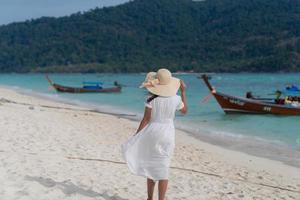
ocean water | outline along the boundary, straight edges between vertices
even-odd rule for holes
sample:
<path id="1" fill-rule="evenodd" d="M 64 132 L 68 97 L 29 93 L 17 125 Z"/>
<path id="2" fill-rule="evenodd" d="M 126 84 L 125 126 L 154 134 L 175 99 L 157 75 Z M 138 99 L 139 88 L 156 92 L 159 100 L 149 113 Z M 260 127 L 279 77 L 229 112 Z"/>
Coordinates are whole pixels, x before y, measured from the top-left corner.
<path id="1" fill-rule="evenodd" d="M 185 116 L 178 114 L 176 121 L 177 127 L 188 131 L 192 134 L 210 142 L 243 149 L 251 148 L 257 150 L 256 154 L 260 154 L 260 149 L 266 149 L 266 144 L 276 147 L 292 149 L 300 153 L 300 116 L 249 115 L 245 114 L 225 114 L 211 95 L 208 102 L 201 101 L 207 96 L 210 95 L 208 90 L 201 79 L 197 79 L 197 74 L 176 74 L 175 76 L 184 80 L 187 86 L 187 94 L 189 113 Z M 0 86 L 9 87 L 24 92 L 58 100 L 62 100 L 77 104 L 81 104 L 95 108 L 101 111 L 121 114 L 125 114 L 134 118 L 139 119 L 143 113 L 146 90 L 137 88 L 145 78 L 145 74 L 51 74 L 50 77 L 54 82 L 71 86 L 81 86 L 82 81 L 101 81 L 108 87 L 116 80 L 125 86 L 121 94 L 75 94 L 59 93 L 50 88 L 44 74 L 2 74 L 0 77 Z M 300 74 L 294 73 L 292 74 L 213 74 L 211 81 L 218 91 L 234 95 L 245 96 L 246 91 L 252 91 L 254 95 L 259 95 L 270 98 L 269 94 L 278 89 L 282 89 L 288 84 L 294 84 L 300 86 Z M 0 93 L 0 98 L 4 97 Z"/>

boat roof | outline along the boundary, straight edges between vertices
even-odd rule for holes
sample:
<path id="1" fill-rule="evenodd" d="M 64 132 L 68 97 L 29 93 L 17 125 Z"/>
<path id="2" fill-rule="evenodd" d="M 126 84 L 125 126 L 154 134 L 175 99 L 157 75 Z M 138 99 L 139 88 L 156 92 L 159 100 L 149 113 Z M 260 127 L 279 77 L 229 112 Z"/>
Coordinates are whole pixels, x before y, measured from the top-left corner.
<path id="1" fill-rule="evenodd" d="M 285 96 L 295 96 L 300 97 L 300 91 L 294 91 L 286 90 L 281 93 Z"/>
<path id="2" fill-rule="evenodd" d="M 83 81 L 85 82 L 81 82 L 85 85 L 103 85 L 103 83 L 102 82 L 88 81 Z"/>

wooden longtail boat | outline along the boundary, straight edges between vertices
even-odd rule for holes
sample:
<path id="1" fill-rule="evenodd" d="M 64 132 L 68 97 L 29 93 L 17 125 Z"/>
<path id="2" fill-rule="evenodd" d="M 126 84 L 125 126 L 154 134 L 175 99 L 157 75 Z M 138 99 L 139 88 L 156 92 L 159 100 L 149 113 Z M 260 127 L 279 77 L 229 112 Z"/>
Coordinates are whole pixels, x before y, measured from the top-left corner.
<path id="1" fill-rule="evenodd" d="M 73 87 L 65 86 L 58 84 L 54 83 L 47 75 L 46 78 L 51 86 L 57 91 L 59 92 L 74 93 L 117 93 L 121 92 L 122 86 L 120 85 L 116 82 L 114 82 L 115 87 L 107 88 L 91 88 L 77 87 Z"/>
<path id="2" fill-rule="evenodd" d="M 283 105 L 274 103 L 270 101 L 263 101 L 265 100 L 246 98 L 233 96 L 221 93 L 215 90 L 211 85 L 209 81 L 209 77 L 206 75 L 202 75 L 201 77 L 204 81 L 210 91 L 224 111 L 226 113 L 244 113 L 261 114 L 265 114 L 288 115 L 300 115 L 300 107 L 294 107 L 290 105 Z"/>

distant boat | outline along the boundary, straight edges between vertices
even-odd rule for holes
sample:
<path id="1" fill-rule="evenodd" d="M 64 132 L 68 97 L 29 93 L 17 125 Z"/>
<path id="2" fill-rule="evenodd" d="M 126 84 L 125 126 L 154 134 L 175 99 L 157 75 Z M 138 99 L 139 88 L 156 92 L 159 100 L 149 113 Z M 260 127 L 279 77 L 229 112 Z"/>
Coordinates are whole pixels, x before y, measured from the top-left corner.
<path id="1" fill-rule="evenodd" d="M 300 97 L 300 90 L 297 86 L 293 85 L 289 85 L 291 86 L 288 86 L 284 89 L 286 90 L 281 91 L 284 95 L 289 96 L 296 96 Z"/>
<path id="2" fill-rule="evenodd" d="M 275 103 L 275 99 L 274 98 L 272 102 L 270 99 L 261 98 L 263 99 L 257 98 L 246 98 L 233 96 L 218 92 L 211 85 L 209 81 L 209 77 L 205 74 L 201 76 L 208 88 L 212 93 L 215 98 L 225 113 L 244 113 L 261 114 L 265 114 L 288 115 L 300 115 L 300 107 L 293 106 L 289 104 L 279 104 Z"/>
<path id="3" fill-rule="evenodd" d="M 286 89 L 286 90 L 291 91 L 298 91 L 299 93 L 300 90 L 297 86 L 293 85 L 289 85 L 291 86 L 287 86 Z"/>
<path id="4" fill-rule="evenodd" d="M 57 91 L 59 92 L 74 93 L 117 93 L 121 92 L 122 86 L 118 84 L 119 83 L 115 81 L 114 83 L 115 87 L 105 88 L 102 87 L 102 83 L 100 82 L 83 82 L 83 87 L 75 87 L 65 86 L 58 84 L 54 83 L 47 75 L 46 78 L 51 86 Z"/>

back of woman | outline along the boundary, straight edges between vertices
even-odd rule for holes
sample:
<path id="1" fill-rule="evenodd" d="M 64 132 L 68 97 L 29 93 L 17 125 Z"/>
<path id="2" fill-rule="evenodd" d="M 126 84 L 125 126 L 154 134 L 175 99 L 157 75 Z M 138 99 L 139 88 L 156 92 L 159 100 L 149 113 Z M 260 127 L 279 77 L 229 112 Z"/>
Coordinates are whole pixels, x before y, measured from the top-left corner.
<path id="1" fill-rule="evenodd" d="M 152 200 L 155 183 L 155 181 L 159 181 L 159 200 L 163 200 L 167 189 L 170 161 L 175 145 L 175 130 L 173 121 L 175 116 L 175 111 L 178 110 L 185 114 L 187 110 L 185 92 L 185 86 L 183 81 L 173 77 L 169 71 L 165 69 L 161 69 L 156 73 L 152 72 L 148 73 L 145 81 L 142 86 L 145 88 L 153 95 L 146 100 L 145 107 L 144 116 L 135 135 L 129 139 L 126 143 L 122 145 L 122 150 L 123 156 L 131 172 L 137 175 L 147 177 L 148 200 Z M 176 95 L 179 87 L 181 91 L 181 96 Z"/>
<path id="2" fill-rule="evenodd" d="M 176 96 L 168 97 L 158 97 L 152 100 L 151 102 L 147 103 L 146 102 L 146 107 L 152 108 L 151 115 L 151 122 L 153 121 L 157 121 L 157 122 L 161 121 L 172 120 L 174 119 L 176 110 L 177 110 L 181 109 L 183 105 L 182 104 L 181 97 L 177 95 Z"/>

